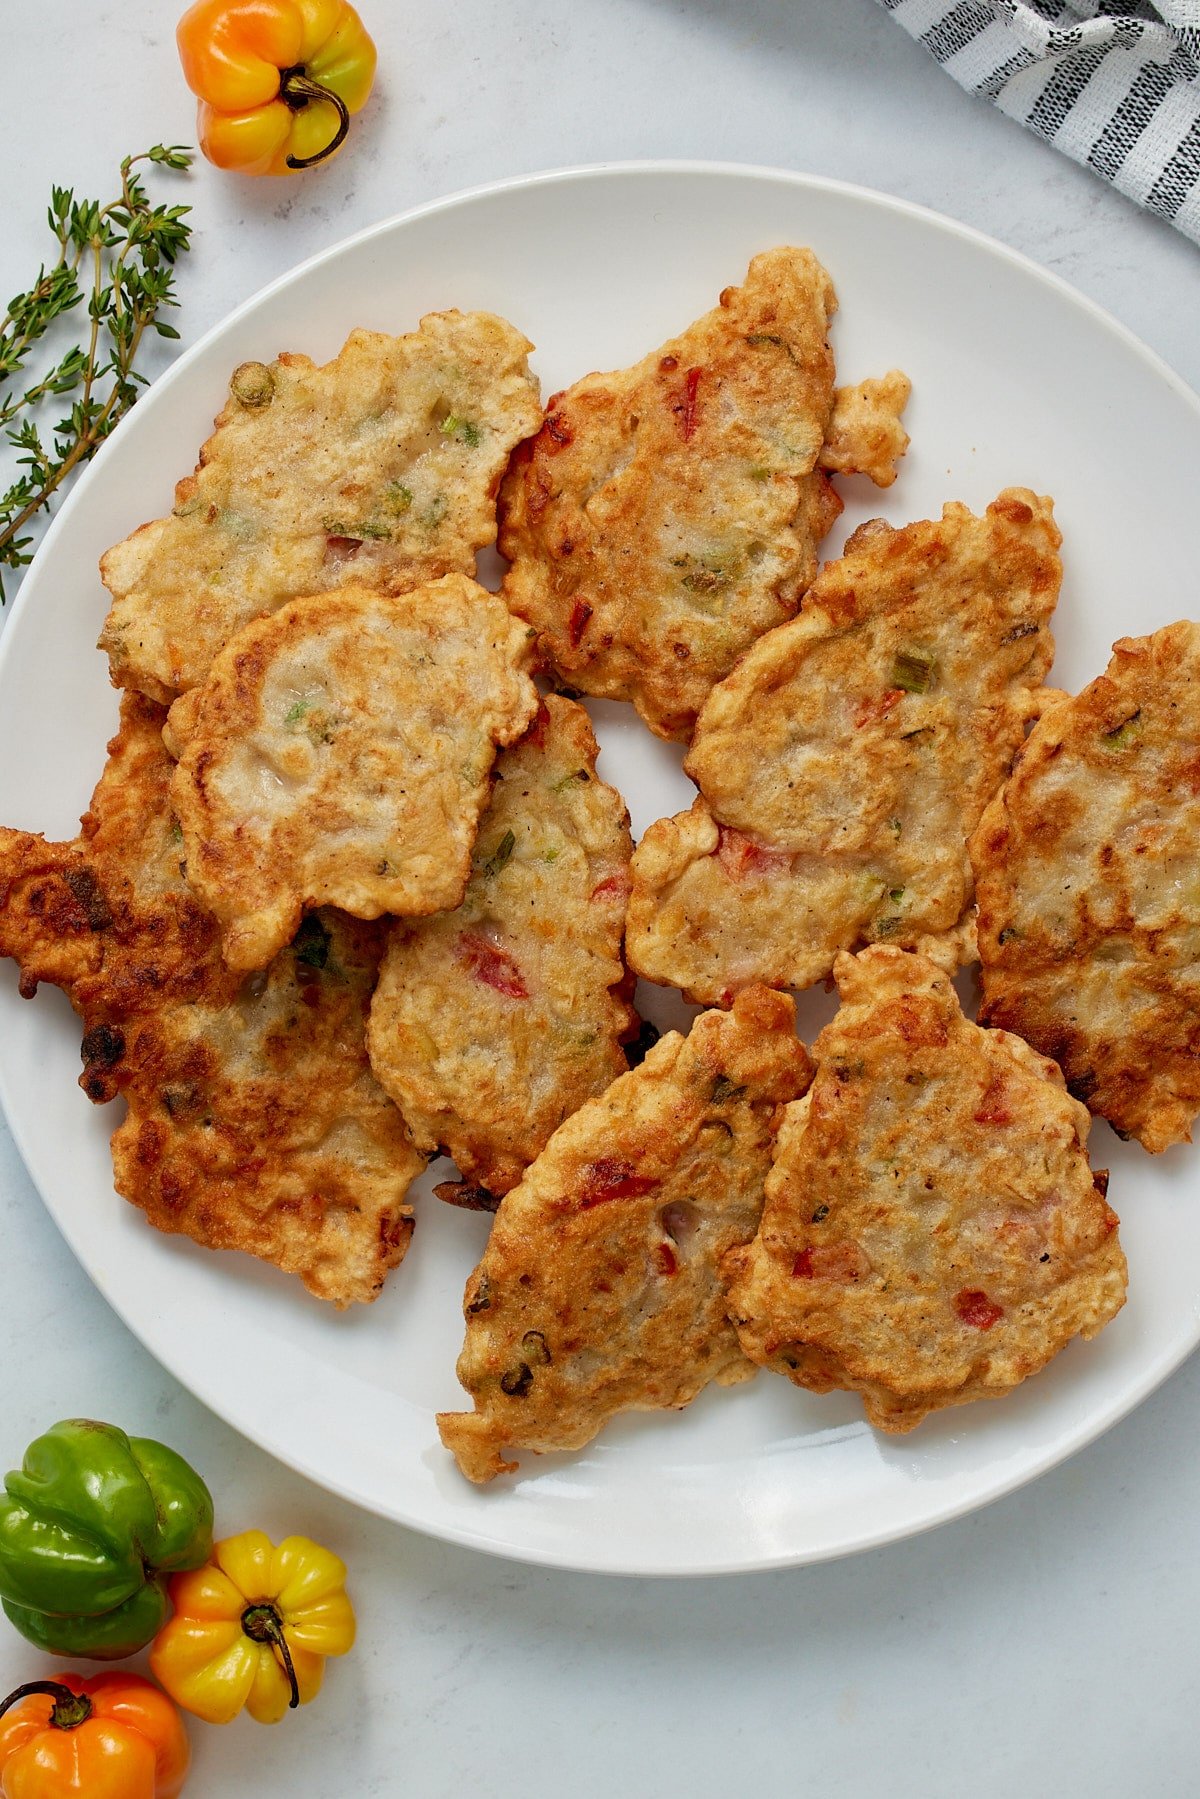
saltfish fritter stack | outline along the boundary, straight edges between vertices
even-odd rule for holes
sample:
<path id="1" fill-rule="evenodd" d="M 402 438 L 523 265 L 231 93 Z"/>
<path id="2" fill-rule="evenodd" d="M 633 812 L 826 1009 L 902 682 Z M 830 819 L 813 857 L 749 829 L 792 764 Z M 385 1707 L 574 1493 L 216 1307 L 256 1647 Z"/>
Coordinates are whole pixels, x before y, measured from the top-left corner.
<path id="1" fill-rule="evenodd" d="M 752 1373 L 728 1321 L 720 1264 L 730 1249 L 751 1239 L 757 1227 L 777 1107 L 803 1092 L 811 1075 L 808 1057 L 794 1033 L 793 1003 L 783 995 L 756 988 L 739 996 L 732 1012 L 702 1015 L 685 1038 L 671 1032 L 633 1069 L 565 1123 L 498 1211 L 488 1247 L 465 1292 L 466 1340 L 457 1370 L 476 1411 L 439 1416 L 440 1435 L 469 1479 L 481 1483 L 517 1466 L 503 1456 L 506 1449 L 563 1450 L 580 1448 L 620 1411 L 683 1407 L 711 1380 L 727 1385 Z"/>
<path id="2" fill-rule="evenodd" d="M 171 793 L 182 829 L 188 881 L 223 926 L 223 954 L 232 969 L 261 969 L 292 939 L 304 909 L 332 903 L 359 918 L 428 913 L 457 905 L 465 890 L 478 821 L 488 799 L 496 748 L 518 739 L 537 711 L 538 694 L 527 672 L 528 635 L 499 599 L 463 576 L 453 575 L 397 596 L 358 586 L 292 603 L 244 628 L 217 657 L 206 682 L 177 701 L 170 712 L 167 741 L 180 758 Z"/>
<path id="3" fill-rule="evenodd" d="M 983 1022 L 1016 1031 L 1061 1066 L 1074 1095 L 1154 1153 L 1187 1138 L 1200 1105 L 1200 625 L 1183 620 L 1146 637 L 1118 641 L 1106 674 L 1047 711 L 1021 751 L 1012 777 L 982 818 L 971 845 L 978 891 Z"/>
<path id="4" fill-rule="evenodd" d="M 941 519 L 895 529 L 878 520 L 861 527 L 809 588 L 799 617 L 762 637 L 705 703 L 685 766 L 702 791 L 690 812 L 651 825 L 635 852 L 628 929 L 629 963 L 649 980 L 682 988 L 695 1002 L 727 1004 L 732 993 L 753 981 L 802 988 L 826 976 L 839 952 L 879 940 L 930 954 L 952 968 L 970 954 L 971 873 L 967 841 L 1044 701 L 1042 684 L 1054 654 L 1049 624 L 1062 576 L 1051 503 L 1024 489 L 1008 489 L 977 518 L 959 503 L 947 504 Z"/>
<path id="5" fill-rule="evenodd" d="M 628 817 L 621 795 L 596 776 L 597 745 L 585 710 L 568 699 L 550 695 L 523 739 L 498 757 L 491 804 L 480 826 L 466 895 L 456 911 L 393 924 L 370 1016 L 368 1043 L 374 1073 L 399 1105 L 419 1149 L 452 1155 L 465 1184 L 437 1190 L 452 1201 L 490 1208 L 516 1183 L 563 1120 L 604 1089 L 627 1067 L 621 1044 L 636 1031 L 637 1020 L 626 998 L 622 947 L 631 845 Z"/>
<path id="6" fill-rule="evenodd" d="M 1102 1173 L 1092 1174 L 1084 1147 L 1090 1123 L 1086 1109 L 1067 1094 L 1058 1068 L 1008 1032 L 984 1030 L 964 1019 L 948 976 L 922 957 L 879 946 L 836 963 L 842 1008 L 814 1045 L 817 1073 L 807 1097 L 790 1107 L 778 1138 L 758 1237 L 726 1262 L 731 1313 L 745 1354 L 815 1392 L 846 1388 L 861 1393 L 869 1422 L 887 1432 L 907 1432 L 932 1410 L 1003 1394 L 1040 1369 L 1074 1337 L 1092 1338 L 1124 1304 L 1127 1271 Z"/>
<path id="7" fill-rule="evenodd" d="M 63 987 L 83 1022 L 84 1091 L 97 1102 L 123 1096 L 129 1112 L 112 1139 L 116 1188 L 163 1231 L 186 1234 L 207 1247 L 243 1249 L 299 1276 L 314 1293 L 339 1305 L 371 1300 L 407 1248 L 413 1224 L 404 1196 L 426 1160 L 414 1150 L 399 1113 L 370 1074 L 364 1043 L 365 1018 L 382 948 L 382 929 L 327 910 L 306 920 L 296 940 L 266 971 L 245 982 L 222 964 L 216 927 L 181 878 L 181 840 L 168 803 L 172 764 L 161 743 L 165 711 L 138 696 L 127 694 L 107 765 L 77 841 L 56 845 L 22 832 L 0 829 L 0 953 L 20 962 L 22 994 L 31 998 L 40 981 Z"/>
<path id="8" fill-rule="evenodd" d="M 233 373 L 229 397 L 194 474 L 177 484 L 174 513 L 145 525 L 106 553 L 100 567 L 113 601 L 101 639 L 117 683 L 164 702 L 203 681 L 216 654 L 241 626 L 292 599 L 338 588 L 350 580 L 397 592 L 449 573 L 474 574 L 476 551 L 495 542 L 495 493 L 513 447 L 541 421 L 537 384 L 527 365 L 528 341 L 508 323 L 489 314 L 448 312 L 425 316 L 418 331 L 399 337 L 356 329 L 336 358 L 319 367 L 306 356 L 285 352 L 274 364 L 244 363 Z"/>
<path id="9" fill-rule="evenodd" d="M 627 371 L 589 375 L 552 399 L 538 435 L 519 449 L 501 491 L 499 547 L 512 563 L 504 589 L 510 607 L 537 629 L 542 656 L 567 684 L 594 696 L 632 700 L 653 732 L 686 741 L 707 693 L 758 635 L 792 616 L 817 566 L 816 549 L 842 507 L 820 465 L 828 437 L 832 467 L 864 470 L 886 485 L 908 441 L 898 421 L 910 388 L 902 374 L 844 391 L 835 409 L 833 358 L 825 334 L 837 303 L 827 274 L 809 250 L 782 247 L 754 257 L 742 288 L 726 288 L 716 309 Z"/>

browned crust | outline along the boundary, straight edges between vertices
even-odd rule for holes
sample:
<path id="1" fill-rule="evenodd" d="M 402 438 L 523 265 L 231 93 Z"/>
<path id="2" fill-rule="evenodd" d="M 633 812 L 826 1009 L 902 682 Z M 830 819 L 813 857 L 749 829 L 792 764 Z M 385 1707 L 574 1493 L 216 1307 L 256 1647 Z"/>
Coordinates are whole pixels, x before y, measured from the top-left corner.
<path id="1" fill-rule="evenodd" d="M 500 1207 L 487 1250 L 465 1291 L 466 1339 L 457 1370 L 476 1410 L 439 1416 L 439 1431 L 469 1479 L 483 1483 L 514 1466 L 505 1451 L 579 1448 L 616 1412 L 685 1406 L 707 1383 L 744 1379 L 749 1372 L 726 1318 L 720 1263 L 729 1249 L 750 1239 L 756 1228 L 776 1111 L 807 1086 L 810 1062 L 794 1033 L 794 1009 L 787 997 L 757 988 L 740 995 L 731 1013 L 705 1013 L 684 1039 L 672 1032 L 651 1049 L 644 1062 L 567 1120 Z"/>
<path id="2" fill-rule="evenodd" d="M 116 1187 L 158 1227 L 214 1248 L 239 1248 L 297 1274 L 314 1293 L 339 1305 L 371 1299 L 404 1253 L 413 1226 L 404 1193 L 423 1165 L 397 1112 L 370 1076 L 364 1041 L 365 1016 L 381 950 L 380 928 L 324 912 L 303 941 L 247 986 L 221 964 L 215 925 L 185 886 L 168 794 L 171 765 L 162 744 L 163 710 L 137 695 L 124 696 L 120 730 L 78 839 L 61 845 L 19 832 L 0 831 L 0 952 L 21 964 L 21 992 L 31 997 L 41 980 L 64 988 L 84 1024 L 82 1088 L 96 1103 L 122 1096 L 129 1110 L 112 1138 Z"/>
<path id="3" fill-rule="evenodd" d="M 833 362 L 825 332 L 836 303 L 827 274 L 810 251 L 784 247 L 755 256 L 742 286 L 726 288 L 717 307 L 629 370 L 587 376 L 550 400 L 544 426 L 515 455 L 501 490 L 499 547 L 512 563 L 504 591 L 512 608 L 536 628 L 543 657 L 571 686 L 593 695 L 632 700 L 653 732 L 686 741 L 708 691 L 760 632 L 792 615 L 816 569 L 816 546 L 842 507 L 817 463 L 833 404 Z"/>
<path id="4" fill-rule="evenodd" d="M 1118 641 L 1106 674 L 1047 711 L 1024 745 L 1011 778 L 983 815 L 971 845 L 978 895 L 983 1021 L 1014 1030 L 1061 1065 L 1072 1092 L 1122 1133 L 1154 1153 L 1187 1139 L 1200 1103 L 1200 885 L 1196 860 L 1200 817 L 1200 626 L 1183 620 L 1145 637 Z"/>
<path id="5" fill-rule="evenodd" d="M 491 806 L 481 822 L 465 899 L 455 911 L 394 924 L 371 1009 L 368 1042 L 374 1072 L 402 1110 L 419 1148 L 449 1152 L 465 1179 L 464 1190 L 437 1189 L 456 1204 L 478 1205 L 472 1195 L 482 1187 L 490 1203 L 514 1186 L 560 1124 L 626 1069 L 622 1045 L 637 1030 L 622 953 L 631 841 L 623 798 L 596 775 L 598 748 L 587 714 L 579 704 L 554 694 L 545 700 L 528 734 L 498 757 Z"/>
<path id="6" fill-rule="evenodd" d="M 814 1045 L 817 1073 L 807 1097 L 790 1107 L 776 1145 L 759 1235 L 727 1260 L 731 1311 L 744 1353 L 812 1391 L 859 1391 L 870 1423 L 888 1432 L 907 1432 L 931 1411 L 1003 1394 L 1043 1367 L 1073 1336 L 1093 1337 L 1125 1301 L 1126 1269 L 1104 1175 L 1087 1165 L 1087 1111 L 1066 1094 L 1058 1067 L 1006 1032 L 984 1030 L 964 1019 L 948 976 L 920 957 L 880 946 L 837 962 L 842 1008 Z"/>
<path id="7" fill-rule="evenodd" d="M 1054 654 L 1049 622 L 1059 593 L 1061 538 L 1048 500 L 1023 489 L 1007 489 L 977 518 L 962 504 L 948 503 L 941 518 L 894 529 L 879 519 L 862 526 L 812 584 L 799 617 L 764 635 L 708 697 L 684 766 L 702 790 L 690 812 L 653 824 L 635 851 L 628 929 L 629 963 L 646 979 L 679 987 L 698 1003 L 722 1003 L 750 981 L 802 988 L 827 976 L 838 953 L 876 940 L 931 955 L 950 968 L 970 957 L 973 884 L 967 841 L 1043 703 L 1042 684 Z"/>

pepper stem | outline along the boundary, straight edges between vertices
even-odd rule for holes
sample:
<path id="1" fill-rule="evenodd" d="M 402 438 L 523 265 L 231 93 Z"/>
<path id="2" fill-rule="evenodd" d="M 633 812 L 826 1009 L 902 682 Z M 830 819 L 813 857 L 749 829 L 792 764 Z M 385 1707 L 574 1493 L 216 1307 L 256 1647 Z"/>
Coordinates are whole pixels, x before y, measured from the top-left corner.
<path id="1" fill-rule="evenodd" d="M 262 1603 L 247 1607 L 241 1617 L 242 1629 L 249 1639 L 258 1644 L 270 1644 L 280 1658 L 291 1689 L 289 1709 L 296 1709 L 300 1703 L 299 1686 L 279 1613 L 273 1605 Z"/>
<path id="2" fill-rule="evenodd" d="M 48 1722 L 57 1729 L 71 1730 L 86 1722 L 92 1714 L 93 1704 L 88 1695 L 76 1693 L 62 1683 L 53 1681 L 33 1681 L 20 1686 L 0 1702 L 0 1718 L 15 1704 L 29 1697 L 41 1695 L 51 1697 L 55 1702 Z"/>
<path id="3" fill-rule="evenodd" d="M 336 92 L 313 79 L 300 65 L 281 71 L 279 96 L 292 111 L 300 111 L 314 100 L 324 100 L 333 105 L 337 112 L 339 121 L 335 135 L 323 149 L 309 157 L 301 158 L 289 154 L 285 160 L 289 169 L 300 170 L 314 166 L 332 155 L 344 141 L 349 128 L 349 112 L 344 102 Z"/>

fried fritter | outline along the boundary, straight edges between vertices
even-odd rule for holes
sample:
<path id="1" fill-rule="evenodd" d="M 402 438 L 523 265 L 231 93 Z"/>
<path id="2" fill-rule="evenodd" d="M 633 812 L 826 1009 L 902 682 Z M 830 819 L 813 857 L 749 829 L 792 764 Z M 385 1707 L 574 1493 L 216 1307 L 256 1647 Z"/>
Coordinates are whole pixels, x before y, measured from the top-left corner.
<path id="1" fill-rule="evenodd" d="M 512 1188 L 563 1120 L 604 1089 L 627 1067 L 621 1044 L 637 1027 L 625 994 L 622 946 L 631 844 L 627 812 L 619 793 L 596 777 L 597 745 L 585 710 L 568 699 L 550 696 L 522 741 L 499 756 L 490 807 L 481 824 L 465 899 L 455 912 L 393 924 L 370 1016 L 368 1043 L 374 1073 L 398 1104 L 419 1148 L 431 1153 L 443 1147 L 483 1202 Z M 464 1191 L 446 1188 L 443 1195 L 461 1202 Z"/>
<path id="2" fill-rule="evenodd" d="M 407 1247 L 413 1224 L 404 1195 L 426 1160 L 412 1147 L 399 1113 L 371 1075 L 365 1051 L 365 1018 L 382 948 L 383 930 L 327 910 L 307 919 L 295 945 L 247 982 L 223 967 L 217 927 L 182 880 L 180 835 L 168 804 L 171 763 L 162 744 L 163 709 L 136 695 L 124 696 L 121 727 L 78 839 L 59 845 L 25 833 L 0 829 L 0 954 L 17 959 L 26 998 L 43 981 L 64 988 L 84 1023 L 82 1087 L 95 1102 L 124 1096 L 129 1113 L 112 1138 L 116 1187 L 162 1230 L 188 1235 L 207 1247 L 243 1249 L 298 1275 L 314 1293 L 339 1305 L 372 1299 Z"/>
<path id="3" fill-rule="evenodd" d="M 1086 1109 L 1068 1096 L 1058 1068 L 1008 1032 L 984 1030 L 964 1019 L 949 977 L 923 958 L 881 945 L 837 960 L 841 1009 L 813 1046 L 817 1073 L 807 1097 L 790 1107 L 777 1141 L 758 1237 L 726 1260 L 731 1312 L 744 1353 L 812 1391 L 858 1390 L 871 1424 L 890 1432 L 908 1431 L 932 1410 L 1005 1393 L 1044 1366 L 1073 1336 L 1095 1336 L 1124 1304 L 1127 1272 L 1103 1173 L 1092 1174 L 1084 1147 L 1090 1124 Z"/>
<path id="4" fill-rule="evenodd" d="M 1022 749 L 1011 779 L 986 810 L 970 845 L 978 892 L 983 1021 L 1017 1032 L 1060 1063 L 1073 1094 L 1153 1153 L 1188 1138 L 1200 1098 L 1200 625 L 1183 620 L 1146 637 L 1118 641 L 1106 674 L 1046 712 Z"/>
<path id="5" fill-rule="evenodd" d="M 519 1185 L 503 1199 L 482 1261 L 468 1282 L 465 1299 L 467 1331 L 457 1373 L 477 1409 L 439 1416 L 440 1435 L 469 1479 L 481 1483 L 515 1467 L 502 1452 L 520 1446 L 540 1451 L 580 1448 L 617 1412 L 685 1406 L 712 1379 L 727 1385 L 751 1373 L 728 1322 L 720 1266 L 728 1250 L 751 1239 L 757 1225 L 776 1109 L 803 1091 L 810 1077 L 809 1058 L 794 1033 L 793 1003 L 783 995 L 757 989 L 740 994 L 731 1013 L 710 1013 L 697 1019 L 686 1039 L 672 1032 L 650 1050 L 644 1062 L 566 1120 Z"/>
<path id="6" fill-rule="evenodd" d="M 542 655 L 571 686 L 597 696 L 631 700 L 660 737 L 687 739 L 708 691 L 759 634 L 791 616 L 816 569 L 816 547 L 842 508 L 819 464 L 834 403 L 834 367 L 825 332 L 837 302 L 826 272 L 809 250 L 780 247 L 753 258 L 744 286 L 723 291 L 719 307 L 629 370 L 588 376 L 552 399 L 541 431 L 517 451 L 500 493 L 500 548 L 512 563 L 503 591 L 511 607 L 537 629 Z M 901 375 L 844 394 L 833 464 L 892 479 L 887 460 L 907 443 L 897 420 L 909 387 Z"/>
<path id="7" fill-rule="evenodd" d="M 829 472 L 848 475 L 865 474 L 880 488 L 894 484 L 899 459 L 904 456 L 909 440 L 901 421 L 911 390 L 911 383 L 904 373 L 894 370 L 878 380 L 869 378 L 853 386 L 838 388 L 818 465 Z"/>
<path id="8" fill-rule="evenodd" d="M 1041 684 L 1054 656 L 1049 627 L 1061 576 L 1051 502 L 1010 488 L 977 519 L 961 504 L 947 504 L 942 519 L 894 529 L 876 520 L 853 534 L 840 561 L 826 565 L 805 598 L 801 616 L 764 636 L 707 699 L 685 765 L 703 794 L 688 813 L 653 824 L 635 852 L 628 924 L 628 958 L 637 972 L 703 1003 L 721 1002 L 750 981 L 803 988 L 827 975 L 839 951 L 884 938 L 899 948 L 922 950 L 952 968 L 968 954 L 973 890 L 967 841 L 1043 702 Z"/>
<path id="9" fill-rule="evenodd" d="M 450 572 L 473 574 L 476 550 L 495 542 L 495 494 L 511 450 L 541 422 L 537 384 L 527 365 L 528 341 L 506 322 L 489 314 L 449 312 L 426 315 L 416 332 L 397 337 L 356 329 L 336 358 L 319 368 L 305 355 L 285 353 L 273 364 L 245 363 L 236 370 L 214 434 L 201 449 L 197 472 L 178 483 L 173 515 L 144 525 L 102 557 L 101 572 L 114 601 L 101 637 L 116 683 L 165 702 L 203 681 L 217 652 L 243 625 L 294 598 L 329 591 L 351 580 L 398 592 Z"/>
<path id="10" fill-rule="evenodd" d="M 425 914 L 457 905 L 465 892 L 473 842 L 488 796 L 496 748 L 519 737 L 537 710 L 538 694 L 527 672 L 529 636 L 497 597 L 461 575 L 451 575 L 399 596 L 356 586 L 292 603 L 244 628 L 217 657 L 205 684 L 182 697 L 171 710 L 167 742 L 180 756 L 171 795 L 183 832 L 188 880 L 223 927 L 223 953 L 231 969 L 263 968 L 293 936 L 304 909 L 331 903 L 360 918 Z"/>

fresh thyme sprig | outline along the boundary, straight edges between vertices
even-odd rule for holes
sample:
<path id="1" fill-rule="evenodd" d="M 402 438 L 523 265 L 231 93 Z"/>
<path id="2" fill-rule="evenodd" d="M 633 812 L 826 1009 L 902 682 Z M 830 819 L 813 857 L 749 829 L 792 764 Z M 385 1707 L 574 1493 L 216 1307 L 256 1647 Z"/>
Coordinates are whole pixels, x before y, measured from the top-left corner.
<path id="1" fill-rule="evenodd" d="M 32 289 L 13 298 L 0 325 L 0 425 L 22 471 L 0 497 L 0 570 L 21 568 L 32 559 L 32 534 L 21 535 L 73 471 L 95 451 L 137 399 L 145 378 L 134 365 L 146 331 L 174 339 L 179 333 L 159 316 L 162 309 L 176 306 L 173 264 L 189 245 L 188 206 L 152 206 L 136 167 L 147 162 L 175 170 L 188 170 L 193 158 L 187 147 L 157 145 L 146 152 L 125 158 L 120 167 L 120 194 L 107 203 L 75 199 L 72 190 L 54 187 L 47 219 L 58 246 L 58 258 L 50 269 L 41 268 Z M 85 301 L 89 325 L 85 343 L 73 346 L 30 382 L 25 362 L 57 320 Z M 70 396 L 69 410 L 43 433 L 36 414 L 45 401 Z M 0 605 L 6 600 L 0 571 Z"/>

